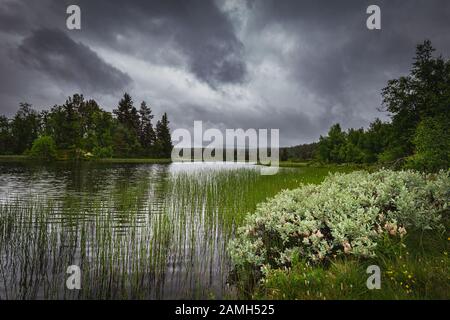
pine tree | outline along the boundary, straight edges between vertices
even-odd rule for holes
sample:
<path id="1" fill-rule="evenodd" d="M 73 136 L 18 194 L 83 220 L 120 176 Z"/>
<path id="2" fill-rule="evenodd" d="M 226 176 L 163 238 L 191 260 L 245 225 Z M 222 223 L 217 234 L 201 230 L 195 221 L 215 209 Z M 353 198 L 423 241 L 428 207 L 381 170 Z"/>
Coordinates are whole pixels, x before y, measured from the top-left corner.
<path id="1" fill-rule="evenodd" d="M 38 136 L 40 125 L 40 118 L 38 113 L 32 108 L 31 104 L 25 103 L 20 103 L 20 107 L 13 119 L 11 123 L 11 131 L 14 142 L 14 154 L 21 154 L 28 149 L 31 148 L 33 142 Z"/>
<path id="2" fill-rule="evenodd" d="M 11 124 L 8 118 L 4 116 L 0 116 L 0 154 L 5 154 L 12 153 L 13 147 L 13 138 L 11 132 Z"/>
<path id="3" fill-rule="evenodd" d="M 117 109 L 113 110 L 113 112 L 116 116 L 120 124 L 121 124 L 129 130 L 137 135 L 139 134 L 140 123 L 139 116 L 137 109 L 133 105 L 133 101 L 131 97 L 128 93 L 125 93 L 123 97 L 119 102 Z"/>
<path id="4" fill-rule="evenodd" d="M 169 126 L 168 127 L 169 122 L 166 113 L 164 113 L 161 120 L 157 122 L 156 129 L 156 148 L 158 157 L 163 158 L 170 158 L 173 147 Z"/>
<path id="5" fill-rule="evenodd" d="M 150 107 L 148 107 L 145 101 L 143 101 L 140 108 L 139 112 L 140 116 L 140 128 L 139 137 L 140 143 L 146 155 L 151 155 L 153 150 L 151 149 L 154 147 L 156 140 L 156 135 L 151 121 L 154 117 Z"/>
<path id="6" fill-rule="evenodd" d="M 415 59 L 410 74 L 388 81 L 388 85 L 382 90 L 383 103 L 387 111 L 391 114 L 392 122 L 392 132 L 393 136 L 385 153 L 386 160 L 391 161 L 413 155 L 416 150 L 416 146 L 414 142 L 416 131 L 420 123 L 429 118 L 439 117 L 447 113 L 450 99 L 450 60 L 444 60 L 442 56 L 434 57 L 433 53 L 435 50 L 429 40 L 427 40 L 417 46 Z"/>

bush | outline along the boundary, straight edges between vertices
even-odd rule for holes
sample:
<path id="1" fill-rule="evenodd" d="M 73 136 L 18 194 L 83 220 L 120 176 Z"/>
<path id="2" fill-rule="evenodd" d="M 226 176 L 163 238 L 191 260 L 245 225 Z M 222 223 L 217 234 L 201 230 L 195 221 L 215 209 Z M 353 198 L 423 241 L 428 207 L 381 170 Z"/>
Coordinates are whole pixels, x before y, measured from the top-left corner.
<path id="1" fill-rule="evenodd" d="M 450 185 L 449 172 L 442 171 L 436 175 L 427 174 L 411 171 L 398 171 L 381 170 L 371 174 L 364 171 L 347 174 L 337 174 L 330 176 L 320 185 L 307 185 L 297 189 L 282 192 L 270 200 L 259 205 L 255 213 L 247 217 L 243 227 L 239 228 L 236 239 L 229 246 L 231 257 L 237 267 L 256 270 L 267 270 L 289 266 L 295 256 L 312 263 L 316 263 L 339 256 L 351 255 L 366 257 L 375 256 L 377 242 L 381 242 L 386 236 L 395 237 L 402 236 L 411 229 L 431 229 L 436 230 L 442 228 L 441 216 L 448 206 L 450 197 Z"/>
<path id="2" fill-rule="evenodd" d="M 31 150 L 29 152 L 29 156 L 32 158 L 45 161 L 50 161 L 56 159 L 57 155 L 56 145 L 52 137 L 48 136 L 42 136 L 34 140 Z"/>
<path id="3" fill-rule="evenodd" d="M 113 154 L 113 150 L 111 146 L 109 147 L 94 147 L 93 152 L 93 156 L 98 159 L 112 158 Z"/>
<path id="4" fill-rule="evenodd" d="M 413 141 L 416 148 L 416 154 L 409 158 L 407 163 L 407 167 L 420 170 L 436 172 L 441 169 L 448 169 L 450 164 L 450 130 L 448 126 L 450 119 L 447 114 L 443 116 L 425 119 L 419 124 Z"/>

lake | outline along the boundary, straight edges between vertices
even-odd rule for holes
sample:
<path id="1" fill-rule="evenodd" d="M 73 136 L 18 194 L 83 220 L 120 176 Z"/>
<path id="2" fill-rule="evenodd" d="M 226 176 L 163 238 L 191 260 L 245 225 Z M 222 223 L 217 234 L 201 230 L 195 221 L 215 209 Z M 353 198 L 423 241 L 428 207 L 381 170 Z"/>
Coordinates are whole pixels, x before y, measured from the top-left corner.
<path id="1" fill-rule="evenodd" d="M 257 166 L 247 164 L 215 163 L 136 164 L 68 163 L 62 162 L 47 166 L 25 162 L 19 163 L 0 163 L 0 299 L 169 299 L 236 298 L 236 291 L 230 278 L 231 267 L 227 252 L 227 243 L 247 213 L 253 211 L 258 203 L 284 189 L 299 186 L 301 182 L 320 182 L 331 169 L 323 168 L 283 169 L 275 176 L 260 176 Z M 81 273 L 81 290 L 69 290 L 65 284 L 69 276 L 66 269 L 72 265 L 78 266 Z"/>

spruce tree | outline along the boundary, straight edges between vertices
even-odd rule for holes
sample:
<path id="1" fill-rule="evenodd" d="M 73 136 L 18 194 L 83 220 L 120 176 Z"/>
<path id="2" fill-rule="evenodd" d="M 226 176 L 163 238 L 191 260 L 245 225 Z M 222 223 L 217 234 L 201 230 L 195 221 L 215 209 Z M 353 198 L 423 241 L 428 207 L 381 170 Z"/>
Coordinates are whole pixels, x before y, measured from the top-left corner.
<path id="1" fill-rule="evenodd" d="M 410 156 L 417 151 L 417 146 L 414 142 L 418 127 L 424 121 L 429 124 L 428 118 L 437 119 L 448 113 L 450 97 L 450 60 L 445 60 L 442 56 L 434 57 L 433 53 L 435 50 L 429 40 L 426 40 L 417 46 L 416 53 L 410 74 L 388 81 L 388 85 L 382 90 L 383 102 L 386 109 L 390 114 L 392 119 L 392 136 L 388 147 L 383 157 L 388 161 L 393 161 Z"/>
<path id="2" fill-rule="evenodd" d="M 156 143 L 157 155 L 161 158 L 170 158 L 173 147 L 169 126 L 169 122 L 166 113 L 164 113 L 161 120 L 157 122 L 156 129 Z"/>
<path id="3" fill-rule="evenodd" d="M 33 142 L 38 136 L 40 125 L 40 118 L 38 113 L 32 108 L 31 104 L 25 103 L 20 103 L 20 107 L 13 119 L 11 123 L 11 131 L 14 142 L 13 150 L 15 154 L 21 154 L 28 149 L 31 148 Z"/>
<path id="4" fill-rule="evenodd" d="M 128 93 L 125 93 L 123 97 L 119 102 L 117 109 L 113 110 L 113 112 L 116 116 L 120 124 L 121 124 L 125 127 L 132 132 L 137 135 L 139 134 L 140 123 L 139 116 L 137 109 L 133 105 L 133 101 L 131 97 Z"/>
<path id="5" fill-rule="evenodd" d="M 152 155 L 152 148 L 154 147 L 156 139 L 156 135 L 151 121 L 154 117 L 150 107 L 148 107 L 145 101 L 143 101 L 140 108 L 139 112 L 140 116 L 140 124 L 139 137 L 140 143 L 144 151 L 145 155 Z"/>

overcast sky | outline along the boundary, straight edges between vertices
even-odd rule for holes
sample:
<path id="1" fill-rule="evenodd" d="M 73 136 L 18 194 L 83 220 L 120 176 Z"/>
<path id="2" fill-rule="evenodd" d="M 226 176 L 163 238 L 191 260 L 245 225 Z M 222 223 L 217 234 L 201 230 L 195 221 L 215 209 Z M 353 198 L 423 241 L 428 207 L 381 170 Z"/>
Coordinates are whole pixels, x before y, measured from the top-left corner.
<path id="1" fill-rule="evenodd" d="M 408 73 L 417 43 L 429 38 L 440 54 L 448 58 L 450 51 L 450 1 L 394 1 L 343 1 L 257 0 L 198 1 L 138 0 L 119 1 L 103 0 L 38 0 L 0 0 L 0 113 L 10 116 L 17 110 L 19 102 L 29 102 L 39 110 L 63 103 L 68 96 L 78 92 L 95 99 L 107 110 L 113 110 L 125 91 L 130 93 L 137 107 L 143 99 L 152 107 L 157 117 L 164 111 L 168 112 L 171 128 L 193 128 L 193 120 L 203 120 L 207 127 L 226 128 L 279 128 L 281 145 L 294 145 L 317 140 L 333 123 L 340 122 L 343 127 L 366 127 L 376 116 L 385 119 L 386 115 L 377 110 L 381 105 L 380 92 L 388 80 Z M 67 30 L 66 25 L 66 7 L 75 3 L 81 7 L 81 30 Z M 367 30 L 366 25 L 366 9 L 372 3 L 381 7 L 381 30 Z"/>

